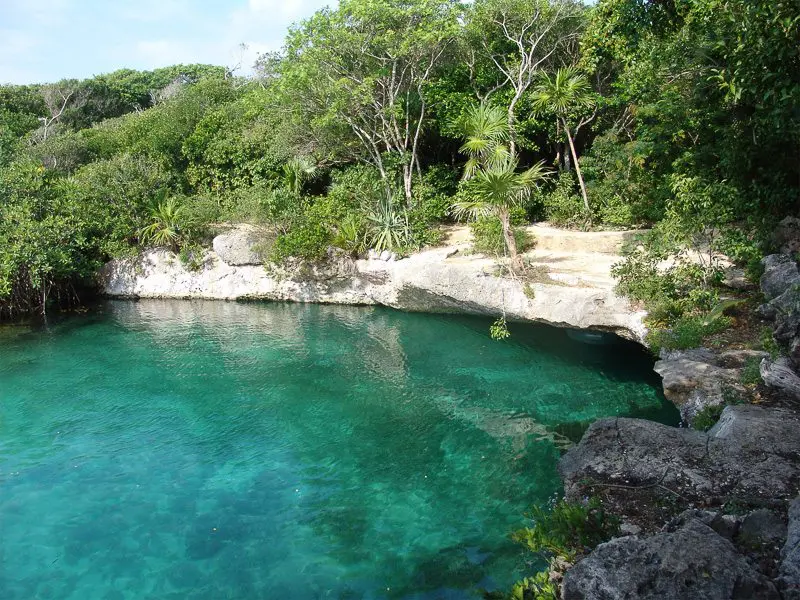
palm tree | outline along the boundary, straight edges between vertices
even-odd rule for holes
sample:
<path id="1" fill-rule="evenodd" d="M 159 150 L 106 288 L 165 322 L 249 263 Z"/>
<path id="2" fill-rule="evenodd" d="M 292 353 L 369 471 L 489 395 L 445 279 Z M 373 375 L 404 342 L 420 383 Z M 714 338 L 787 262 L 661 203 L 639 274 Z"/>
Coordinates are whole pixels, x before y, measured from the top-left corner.
<path id="1" fill-rule="evenodd" d="M 494 215 L 501 220 L 504 239 L 511 261 L 512 269 L 518 272 L 524 270 L 524 264 L 518 251 L 510 218 L 511 208 L 525 204 L 534 188 L 548 175 L 543 160 L 526 170 L 517 172 L 518 161 L 508 148 L 509 131 L 506 113 L 497 107 L 483 104 L 470 109 L 462 123 L 465 141 L 460 150 L 468 156 L 463 178 L 472 181 L 477 200 L 468 200 L 454 203 L 452 211 L 457 218 L 466 215 L 473 218 Z"/>
<path id="2" fill-rule="evenodd" d="M 309 158 L 304 156 L 302 157 L 295 157 L 288 160 L 283 166 L 284 176 L 284 181 L 287 187 L 295 196 L 299 197 L 302 191 L 302 187 L 305 182 L 314 179 L 318 173 L 318 166 Z"/>
<path id="3" fill-rule="evenodd" d="M 453 209 L 454 216 L 459 217 L 467 215 L 473 218 L 493 215 L 498 217 L 501 221 L 504 239 L 511 261 L 512 269 L 517 272 L 524 270 L 524 264 L 518 251 L 510 218 L 511 208 L 524 205 L 539 182 L 547 176 L 543 160 L 526 170 L 517 172 L 518 162 L 514 159 L 508 158 L 502 163 L 490 166 L 480 167 L 475 174 L 473 180 L 474 189 L 479 200 L 468 200 L 455 203 Z"/>
<path id="4" fill-rule="evenodd" d="M 575 148 L 573 135 L 569 123 L 570 112 L 579 109 L 585 109 L 594 105 L 594 98 L 591 86 L 586 76 L 573 67 L 560 68 L 553 77 L 546 73 L 542 74 L 538 83 L 533 92 L 533 107 L 539 111 L 552 111 L 565 131 L 578 178 L 586 212 L 590 216 L 590 208 L 585 184 L 582 175 Z"/>

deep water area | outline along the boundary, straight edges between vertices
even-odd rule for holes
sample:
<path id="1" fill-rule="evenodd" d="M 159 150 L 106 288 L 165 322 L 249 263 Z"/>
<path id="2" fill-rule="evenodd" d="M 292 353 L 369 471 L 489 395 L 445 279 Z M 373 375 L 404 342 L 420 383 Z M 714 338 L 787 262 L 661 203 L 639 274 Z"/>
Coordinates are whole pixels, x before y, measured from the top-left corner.
<path id="1" fill-rule="evenodd" d="M 488 338 L 489 319 L 403 313 L 387 309 L 290 304 L 144 300 L 107 302 L 84 314 L 57 317 L 44 324 L 0 327 L 0 597 L 5 600 L 242 599 L 456 599 L 480 597 L 479 589 L 503 588 L 525 573 L 531 559 L 508 538 L 531 505 L 548 503 L 560 490 L 556 461 L 594 419 L 630 414 L 676 424 L 678 415 L 662 396 L 650 357 L 638 346 L 620 341 L 599 345 L 581 343 L 555 327 L 510 324 L 512 338 L 499 343 Z"/>

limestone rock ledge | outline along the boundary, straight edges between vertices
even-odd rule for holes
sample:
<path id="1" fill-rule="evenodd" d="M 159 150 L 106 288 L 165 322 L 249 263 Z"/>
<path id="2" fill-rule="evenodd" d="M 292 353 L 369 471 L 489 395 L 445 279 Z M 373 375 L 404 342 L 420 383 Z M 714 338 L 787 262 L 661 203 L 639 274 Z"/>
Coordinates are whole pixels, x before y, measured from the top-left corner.
<path id="1" fill-rule="evenodd" d="M 360 305 L 381 305 L 412 312 L 433 312 L 498 316 L 504 311 L 510 321 L 541 322 L 559 326 L 610 331 L 641 343 L 646 332 L 643 322 L 644 312 L 632 308 L 626 299 L 616 296 L 612 287 L 590 285 L 584 282 L 569 286 L 559 282 L 530 283 L 528 288 L 521 281 L 495 276 L 496 261 L 478 256 L 461 257 L 452 246 L 420 252 L 404 259 L 345 261 L 322 268 L 305 267 L 292 273 L 272 272 L 260 265 L 229 265 L 214 252 L 208 252 L 201 270 L 191 271 L 185 268 L 173 253 L 162 250 L 149 251 L 137 258 L 116 260 L 107 264 L 99 274 L 100 289 L 107 295 L 114 297 L 149 298 L 259 299 L 285 301 Z"/>

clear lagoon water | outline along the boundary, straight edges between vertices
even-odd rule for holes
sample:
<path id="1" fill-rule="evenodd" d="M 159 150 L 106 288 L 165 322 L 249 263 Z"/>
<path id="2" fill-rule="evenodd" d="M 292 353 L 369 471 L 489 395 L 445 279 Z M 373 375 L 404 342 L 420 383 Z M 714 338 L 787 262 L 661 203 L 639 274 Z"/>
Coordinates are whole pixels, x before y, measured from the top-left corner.
<path id="1" fill-rule="evenodd" d="M 281 304 L 169 301 L 109 302 L 86 314 L 60 318 L 45 325 L 0 327 L 0 597 L 5 600 L 242 599 L 478 599 L 480 590 L 507 586 L 532 566 L 507 535 L 524 524 L 523 513 L 533 504 L 545 504 L 561 490 L 555 466 L 562 450 L 600 416 L 634 415 L 675 423 L 678 414 L 664 402 L 647 356 L 633 345 L 588 346 L 569 339 L 561 329 L 511 324 L 513 337 L 504 343 L 489 340 L 487 319 L 401 313 L 384 309 Z"/>

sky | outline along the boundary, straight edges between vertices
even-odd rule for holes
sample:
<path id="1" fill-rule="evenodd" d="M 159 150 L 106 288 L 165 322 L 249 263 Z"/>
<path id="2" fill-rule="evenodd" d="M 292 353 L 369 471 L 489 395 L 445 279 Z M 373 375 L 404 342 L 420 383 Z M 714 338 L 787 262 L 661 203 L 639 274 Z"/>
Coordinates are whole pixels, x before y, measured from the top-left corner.
<path id="1" fill-rule="evenodd" d="M 335 0 L 0 0 L 0 83 L 45 83 L 67 78 L 85 78 L 123 68 L 146 70 L 181 63 L 208 63 L 231 67 L 241 64 L 245 75 L 259 53 L 280 48 L 289 25 L 310 16 L 321 7 L 335 4 Z M 248 48 L 243 52 L 240 44 L 246 44 Z"/>

